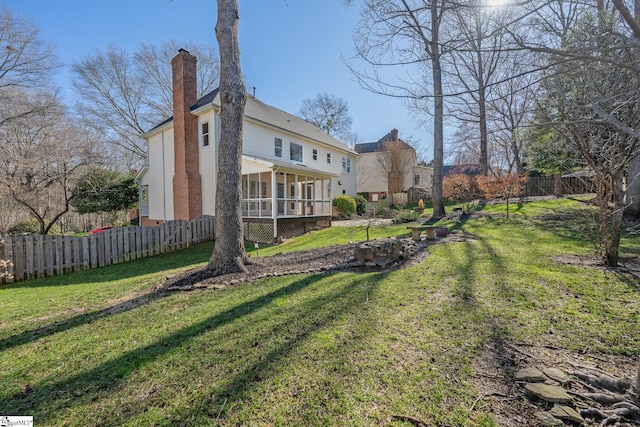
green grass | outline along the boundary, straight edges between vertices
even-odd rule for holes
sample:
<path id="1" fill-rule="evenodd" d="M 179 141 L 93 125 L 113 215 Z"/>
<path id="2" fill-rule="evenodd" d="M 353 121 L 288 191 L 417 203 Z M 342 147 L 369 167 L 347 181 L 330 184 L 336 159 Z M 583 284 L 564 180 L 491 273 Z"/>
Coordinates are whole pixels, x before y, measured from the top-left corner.
<path id="1" fill-rule="evenodd" d="M 577 203 L 525 205 L 511 220 L 483 218 L 448 224 L 474 240 L 431 246 L 429 257 L 421 264 L 391 272 L 371 273 L 338 273 L 272 278 L 221 290 L 144 296 L 154 283 L 167 274 L 206 263 L 212 247 L 208 245 L 110 267 L 0 287 L 0 414 L 33 415 L 38 426 L 246 425 L 251 426 L 411 426 L 406 422 L 391 419 L 393 414 L 408 414 L 436 425 L 465 426 L 496 426 L 486 405 L 474 403 L 480 394 L 474 383 L 473 361 L 490 341 L 518 341 L 617 354 L 638 356 L 640 348 L 638 286 L 614 272 L 557 264 L 551 258 L 563 254 L 591 254 L 594 249 L 586 238 L 584 209 Z M 364 240 L 364 228 L 332 228 L 294 239 L 281 246 L 261 249 L 259 255 Z M 375 237 L 407 235 L 406 225 L 376 228 Z M 640 254 L 637 235 L 625 235 L 623 245 L 626 254 Z M 122 300 L 137 297 L 133 304 L 121 308 Z"/>
<path id="2" fill-rule="evenodd" d="M 353 227 L 334 227 L 316 232 L 307 234 L 294 239 L 288 240 L 282 244 L 274 246 L 270 246 L 259 249 L 259 256 L 263 256 L 272 255 L 276 253 L 286 253 L 296 251 L 307 250 L 315 248 L 340 244 L 345 244 L 351 242 L 360 242 L 366 240 L 366 226 L 355 226 Z M 375 239 L 389 237 L 405 236 L 406 237 L 411 236 L 411 232 L 406 227 L 406 225 L 380 225 L 376 226 L 375 223 L 370 229 L 370 239 Z"/>

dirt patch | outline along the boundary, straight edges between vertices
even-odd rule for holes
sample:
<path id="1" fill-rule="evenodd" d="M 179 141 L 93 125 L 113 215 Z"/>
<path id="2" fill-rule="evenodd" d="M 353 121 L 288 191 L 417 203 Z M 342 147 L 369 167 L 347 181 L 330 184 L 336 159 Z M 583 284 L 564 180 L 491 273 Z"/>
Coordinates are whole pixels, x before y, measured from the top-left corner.
<path id="1" fill-rule="evenodd" d="M 588 268 L 595 268 L 610 271 L 621 276 L 629 283 L 636 288 L 640 287 L 640 257 L 634 256 L 630 256 L 620 257 L 617 267 L 608 267 L 601 258 L 594 255 L 593 256 L 569 255 L 554 256 L 552 260 L 557 263 L 571 265 Z"/>
<path id="2" fill-rule="evenodd" d="M 354 256 L 355 243 L 325 247 L 311 250 L 277 254 L 270 256 L 253 258 L 253 264 L 247 265 L 248 273 L 233 273 L 212 277 L 209 271 L 204 268 L 193 269 L 178 275 L 168 277 L 162 282 L 156 284 L 155 290 L 166 290 L 170 291 L 181 290 L 187 291 L 198 289 L 219 289 L 264 278 L 302 274 L 311 274 L 334 271 L 371 272 L 392 270 L 418 264 L 428 257 L 428 247 L 436 244 L 459 241 L 469 241 L 470 239 L 460 234 L 453 233 L 448 236 L 432 240 L 423 240 L 416 243 L 416 250 L 409 258 L 402 258 L 396 262 L 385 267 L 366 267 L 357 263 Z"/>

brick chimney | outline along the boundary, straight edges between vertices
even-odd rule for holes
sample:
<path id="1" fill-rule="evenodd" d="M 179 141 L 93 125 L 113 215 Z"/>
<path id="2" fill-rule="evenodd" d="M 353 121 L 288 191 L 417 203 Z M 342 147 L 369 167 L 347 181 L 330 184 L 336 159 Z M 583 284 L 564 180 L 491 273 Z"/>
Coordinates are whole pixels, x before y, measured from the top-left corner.
<path id="1" fill-rule="evenodd" d="M 391 133 L 391 141 L 396 142 L 398 141 L 398 130 L 394 128 L 395 129 L 392 129 L 390 133 Z"/>
<path id="2" fill-rule="evenodd" d="M 173 80 L 173 114 L 174 136 L 174 157 L 175 167 L 173 179 L 173 189 L 174 219 L 190 220 L 202 214 L 202 198 L 201 179 L 199 168 L 198 119 L 191 113 L 189 108 L 197 102 L 196 58 L 184 49 L 180 49 L 178 54 L 171 60 Z"/>

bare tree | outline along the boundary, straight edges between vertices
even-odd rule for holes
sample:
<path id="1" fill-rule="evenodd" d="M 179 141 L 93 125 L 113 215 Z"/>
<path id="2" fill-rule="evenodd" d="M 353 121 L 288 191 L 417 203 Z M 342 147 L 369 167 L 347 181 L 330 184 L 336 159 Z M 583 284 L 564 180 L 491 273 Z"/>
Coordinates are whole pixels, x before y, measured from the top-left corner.
<path id="1" fill-rule="evenodd" d="M 30 94 L 26 92 L 13 100 L 10 105 L 5 104 L 1 105 L 2 109 L 9 111 L 17 118 L 5 124 L 0 130 L 0 183 L 17 204 L 39 222 L 41 235 L 48 233 L 52 227 L 70 208 L 69 201 L 72 195 L 72 190 L 83 167 L 92 161 L 91 151 L 93 146 L 92 141 L 86 139 L 86 132 L 72 124 L 61 105 L 57 102 L 54 95 L 49 95 L 45 100 L 42 94 Z M 33 111 L 27 116 L 21 115 L 25 111 Z"/>
<path id="2" fill-rule="evenodd" d="M 11 102 L 10 98 L 15 94 L 25 89 L 34 90 L 48 87 L 52 73 L 58 66 L 53 46 L 40 39 L 38 28 L 30 21 L 16 15 L 3 5 L 0 10 L 0 101 L 6 105 Z M 20 114 L 16 117 L 10 114 L 9 110 L 3 109 L 0 113 L 0 126 L 13 119 L 23 117 L 35 111 L 21 109 L 20 112 L 13 110 L 13 114 Z M 46 107 L 46 105 L 32 105 L 32 108 Z"/>
<path id="3" fill-rule="evenodd" d="M 404 186 L 405 178 L 410 171 L 411 166 L 417 164 L 416 154 L 414 149 L 403 141 L 397 140 L 392 140 L 384 143 L 383 147 L 376 157 L 376 171 L 380 177 L 387 180 L 388 186 L 388 195 L 402 192 Z"/>
<path id="4" fill-rule="evenodd" d="M 325 132 L 341 141 L 346 143 L 353 139 L 351 131 L 352 120 L 349 115 L 347 102 L 343 99 L 327 93 L 321 93 L 312 99 L 308 98 L 303 100 L 302 105 L 298 113 L 299 116 L 316 125 Z"/>
<path id="5" fill-rule="evenodd" d="M 72 70 L 76 77 L 73 83 L 75 88 L 82 97 L 77 108 L 83 112 L 89 117 L 94 119 L 96 127 L 100 129 L 111 143 L 131 152 L 140 159 L 146 159 L 146 148 L 145 143 L 141 136 L 152 124 L 161 121 L 156 117 L 150 117 L 144 109 L 145 105 L 144 100 L 148 79 L 137 71 L 132 56 L 111 44 L 103 53 L 99 48 L 93 56 L 87 56 L 72 65 Z"/>
<path id="6" fill-rule="evenodd" d="M 453 47 L 451 39 L 442 38 L 445 19 L 460 5 L 456 1 L 449 0 L 365 0 L 362 9 L 361 19 L 354 36 L 357 51 L 356 55 L 365 65 L 365 70 L 358 70 L 351 64 L 350 68 L 362 86 L 375 93 L 404 98 L 418 110 L 424 112 L 431 111 L 433 115 L 434 157 L 433 163 L 434 171 L 432 191 L 433 217 L 439 218 L 445 215 L 442 187 L 443 173 L 444 105 L 442 57 L 450 52 Z M 399 74 L 387 72 L 395 68 Z"/>
<path id="7" fill-rule="evenodd" d="M 218 83 L 220 72 L 220 65 L 215 46 L 184 43 L 179 43 L 174 40 L 158 45 L 143 43 L 134 55 L 135 63 L 140 70 L 151 82 L 148 86 L 144 101 L 151 114 L 162 120 L 171 116 L 173 110 L 172 97 L 171 61 L 177 51 L 181 48 L 185 48 L 198 59 L 197 64 L 197 82 L 198 98 L 206 94 L 215 88 Z"/>
<path id="8" fill-rule="evenodd" d="M 247 97 L 241 70 L 238 37 L 239 10 L 237 0 L 218 0 L 218 17 L 215 29 L 220 51 L 221 69 L 220 77 L 221 135 L 218 152 L 219 157 L 215 207 L 215 246 L 207 268 L 215 274 L 247 271 L 245 266 L 250 260 L 244 249 L 241 203 L 241 165 L 244 109 Z"/>
<path id="9" fill-rule="evenodd" d="M 545 81 L 546 95 L 544 108 L 547 113 L 548 124 L 574 146 L 594 174 L 597 188 L 599 248 L 607 265 L 616 266 L 618 262 L 622 217 L 624 207 L 623 176 L 629 161 L 637 155 L 640 123 L 640 74 L 631 67 L 619 65 L 635 63 L 635 49 L 620 42 L 619 28 L 609 11 L 599 8 L 586 11 L 574 30 L 567 33 L 560 59 L 553 57 L 552 73 Z M 574 52 L 569 59 L 565 52 Z M 582 55 L 588 51 L 590 55 Z"/>
<path id="10" fill-rule="evenodd" d="M 28 219 L 30 216 L 23 212 L 19 204 L 12 197 L 8 188 L 4 185 L 0 185 L 0 199 L 2 202 L 0 205 L 0 237 L 7 234 L 8 230 L 15 224 L 21 221 Z"/>
<path id="11" fill-rule="evenodd" d="M 72 65 L 72 71 L 76 77 L 73 84 L 80 97 L 78 108 L 101 133 L 115 146 L 132 154 L 138 163 L 146 159 L 146 144 L 141 135 L 153 126 L 171 116 L 172 112 L 172 93 L 170 59 L 178 49 L 175 40 L 158 47 L 144 43 L 134 55 L 112 45 L 103 51 L 99 49 L 93 54 L 84 57 Z M 188 46 L 189 50 L 199 55 L 198 67 L 199 85 L 199 96 L 214 89 L 218 78 L 218 62 L 212 48 L 207 46 Z"/>
<path id="12" fill-rule="evenodd" d="M 446 157 L 448 161 L 456 165 L 467 164 L 475 164 L 479 163 L 480 155 L 479 145 L 477 143 L 479 137 L 478 128 L 475 123 L 468 121 L 463 121 L 457 128 L 448 143 L 448 153 Z"/>
<path id="13" fill-rule="evenodd" d="M 614 8 L 620 15 L 623 22 L 625 22 L 630 34 L 629 39 L 633 45 L 636 70 L 640 73 L 640 64 L 637 62 L 640 58 L 640 0 L 634 0 L 633 5 L 633 10 L 632 12 L 622 0 L 612 0 Z M 630 161 L 629 167 L 627 171 L 627 182 L 625 203 L 626 203 L 625 213 L 640 219 L 640 151 Z M 640 383 L 640 370 L 637 380 L 639 385 Z M 640 392 L 640 384 L 638 388 Z"/>
<path id="14" fill-rule="evenodd" d="M 488 118 L 491 130 L 488 136 L 500 149 L 503 154 L 506 164 L 504 169 L 509 173 L 521 174 L 525 172 L 522 159 L 524 144 L 523 132 L 530 123 L 535 106 L 535 92 L 538 73 L 526 72 L 531 68 L 531 63 L 525 59 L 522 51 L 517 54 L 512 53 L 509 59 L 501 70 L 498 79 L 501 83 L 495 86 L 494 97 L 490 102 L 487 111 Z"/>
<path id="15" fill-rule="evenodd" d="M 504 30 L 509 15 L 497 12 L 495 8 L 485 7 L 485 0 L 472 0 L 463 7 L 455 9 L 454 15 L 455 19 L 453 27 L 457 29 L 457 34 L 453 37 L 460 40 L 457 46 L 449 57 L 451 63 L 450 67 L 452 71 L 450 81 L 453 86 L 452 91 L 460 88 L 459 95 L 449 103 L 449 113 L 462 122 L 470 121 L 477 124 L 479 132 L 479 161 L 481 173 L 486 176 L 489 172 L 489 166 L 487 118 L 487 109 L 492 97 L 491 92 L 509 51 L 505 47 L 507 43 L 507 34 Z"/>

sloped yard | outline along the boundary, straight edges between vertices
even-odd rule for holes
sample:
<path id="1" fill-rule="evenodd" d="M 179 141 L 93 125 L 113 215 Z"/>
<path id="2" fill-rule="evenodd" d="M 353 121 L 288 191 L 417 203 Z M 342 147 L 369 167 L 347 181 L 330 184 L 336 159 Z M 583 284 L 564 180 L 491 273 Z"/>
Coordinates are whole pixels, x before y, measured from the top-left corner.
<path id="1" fill-rule="evenodd" d="M 224 288 L 181 292 L 153 292 L 154 287 L 168 275 L 205 264 L 212 246 L 204 245 L 184 251 L 106 268 L 0 287 L 0 414 L 33 415 L 37 425 L 146 426 L 150 425 L 345 426 L 412 426 L 421 420 L 432 426 L 537 425 L 533 413 L 544 405 L 528 398 L 513 376 L 520 367 L 549 364 L 566 370 L 573 363 L 590 363 L 618 377 L 635 375 L 640 345 L 639 276 L 625 269 L 611 270 L 558 262 L 558 256 L 589 256 L 594 250 L 588 238 L 588 209 L 577 202 L 554 200 L 517 206 L 509 221 L 489 214 L 449 224 L 463 240 L 429 246 L 426 259 L 391 271 L 336 271 L 263 278 Z M 364 240 L 364 227 L 326 229 L 253 254 L 264 262 L 269 255 Z M 629 259 L 640 256 L 640 237 L 631 234 L 623 239 L 623 253 Z M 378 227 L 375 237 L 408 235 L 405 225 Z M 500 205 L 485 208 L 500 213 Z"/>

